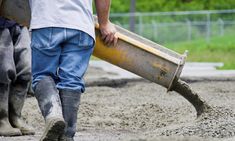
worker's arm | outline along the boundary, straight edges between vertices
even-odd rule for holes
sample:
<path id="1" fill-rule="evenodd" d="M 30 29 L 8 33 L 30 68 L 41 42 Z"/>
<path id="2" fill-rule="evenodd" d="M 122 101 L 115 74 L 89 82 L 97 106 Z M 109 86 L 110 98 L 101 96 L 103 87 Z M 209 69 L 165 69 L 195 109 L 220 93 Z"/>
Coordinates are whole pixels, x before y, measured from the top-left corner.
<path id="1" fill-rule="evenodd" d="M 117 41 L 118 38 L 115 36 L 116 30 L 115 26 L 109 21 L 109 12 L 110 8 L 111 0 L 95 0 L 96 9 L 98 18 L 99 27 L 101 32 L 102 38 L 106 44 L 110 45 L 112 44 L 116 45 Z"/>

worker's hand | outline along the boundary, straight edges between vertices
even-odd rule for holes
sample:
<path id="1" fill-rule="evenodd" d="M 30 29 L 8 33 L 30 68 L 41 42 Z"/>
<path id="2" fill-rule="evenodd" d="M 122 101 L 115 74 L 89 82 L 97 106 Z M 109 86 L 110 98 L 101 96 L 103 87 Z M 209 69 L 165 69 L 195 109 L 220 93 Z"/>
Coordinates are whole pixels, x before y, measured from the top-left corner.
<path id="1" fill-rule="evenodd" d="M 118 38 L 115 34 L 117 31 L 114 25 L 109 21 L 105 24 L 101 24 L 99 25 L 101 34 L 101 37 L 105 43 L 106 44 L 109 46 L 114 45 L 112 46 L 116 46 Z"/>

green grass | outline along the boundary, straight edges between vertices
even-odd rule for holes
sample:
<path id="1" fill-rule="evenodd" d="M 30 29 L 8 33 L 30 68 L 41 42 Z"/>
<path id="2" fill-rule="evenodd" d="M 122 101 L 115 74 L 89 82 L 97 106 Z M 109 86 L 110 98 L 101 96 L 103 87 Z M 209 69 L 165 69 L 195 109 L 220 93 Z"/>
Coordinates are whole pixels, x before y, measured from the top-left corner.
<path id="1" fill-rule="evenodd" d="M 196 40 L 188 42 L 181 42 L 177 43 L 165 44 L 165 46 L 173 50 L 182 54 L 186 50 L 190 51 L 189 52 L 188 56 L 187 61 L 200 62 L 223 62 L 224 66 L 218 69 L 235 69 L 235 34 L 231 35 L 227 35 L 222 37 L 215 37 L 211 39 L 209 43 L 208 43 L 204 40 Z"/>

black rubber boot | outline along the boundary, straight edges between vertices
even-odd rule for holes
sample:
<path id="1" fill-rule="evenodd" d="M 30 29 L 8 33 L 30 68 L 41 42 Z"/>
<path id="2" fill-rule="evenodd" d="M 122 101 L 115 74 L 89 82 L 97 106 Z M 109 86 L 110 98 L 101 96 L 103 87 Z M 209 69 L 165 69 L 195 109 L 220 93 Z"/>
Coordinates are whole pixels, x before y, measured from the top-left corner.
<path id="1" fill-rule="evenodd" d="M 65 129 L 64 134 L 61 138 L 60 136 L 60 141 L 74 141 L 74 139 L 73 139 L 76 132 L 77 116 L 80 100 L 81 93 L 73 91 L 67 90 L 60 90 L 60 95 L 62 104 L 63 116 L 66 123 L 66 125 Z"/>
<path id="2" fill-rule="evenodd" d="M 21 131 L 23 135 L 33 135 L 34 133 L 33 128 L 28 125 L 25 122 L 22 118 L 21 115 L 22 110 L 26 96 L 28 88 L 29 82 L 31 79 L 31 62 L 30 37 L 27 28 L 23 28 L 18 25 L 16 25 L 10 28 L 9 29 L 9 30 L 14 48 L 14 52 L 15 53 L 11 54 L 14 59 L 14 64 L 15 68 L 14 69 L 16 72 L 16 76 L 14 82 L 12 79 L 10 88 L 9 107 L 9 120 L 13 127 L 19 128 Z"/>
<path id="3" fill-rule="evenodd" d="M 10 123 L 9 121 L 8 112 L 8 105 L 9 89 L 9 85 L 0 83 L 0 136 L 17 136 L 22 135 L 20 130 L 16 128 L 13 128 Z"/>
<path id="4" fill-rule="evenodd" d="M 59 137 L 63 134 L 65 126 L 65 123 L 63 118 L 62 111 L 61 103 L 57 88 L 56 88 L 54 80 L 50 77 L 45 77 L 41 80 L 40 80 L 36 86 L 35 93 L 36 98 L 37 98 L 40 109 L 42 114 L 44 118 L 46 123 L 44 132 L 40 140 L 41 141 L 58 141 Z"/>
<path id="5" fill-rule="evenodd" d="M 9 106 L 9 120 L 12 126 L 21 130 L 22 135 L 34 135 L 35 133 L 35 132 L 31 126 L 27 125 L 25 121 L 22 119 L 21 114 L 23 108 L 24 102 L 26 98 L 28 87 L 28 83 L 26 82 L 22 82 L 20 83 L 16 83 L 12 85 L 11 85 L 10 89 Z"/>
<path id="6" fill-rule="evenodd" d="M 72 137 L 68 137 L 64 135 L 62 135 L 59 139 L 59 141 L 74 141 L 74 138 Z"/>

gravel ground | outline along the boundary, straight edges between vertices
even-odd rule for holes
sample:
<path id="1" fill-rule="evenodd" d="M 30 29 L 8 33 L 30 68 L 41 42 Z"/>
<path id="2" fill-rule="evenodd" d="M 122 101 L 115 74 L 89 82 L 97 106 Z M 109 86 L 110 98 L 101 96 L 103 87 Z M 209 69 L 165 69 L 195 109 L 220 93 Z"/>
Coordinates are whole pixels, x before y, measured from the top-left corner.
<path id="1" fill-rule="evenodd" d="M 235 141 L 235 116 L 233 110 L 235 107 L 235 81 L 202 81 L 189 83 L 192 88 L 197 91 L 206 102 L 214 108 L 208 111 L 198 118 L 196 116 L 196 112 L 192 105 L 181 96 L 174 92 L 166 93 L 166 89 L 156 84 L 144 80 L 137 82 L 130 82 L 123 84 L 102 86 L 96 87 L 98 86 L 87 87 L 86 93 L 82 95 L 80 110 L 78 117 L 78 131 L 75 139 L 83 141 L 168 141 Z M 0 137 L 0 141 L 21 141 L 30 140 L 34 141 L 38 140 L 43 129 L 44 122 L 38 108 L 37 103 L 34 97 L 29 97 L 26 102 L 23 113 L 23 117 L 36 129 L 36 135 L 34 136 L 13 137 L 9 138 Z"/>

